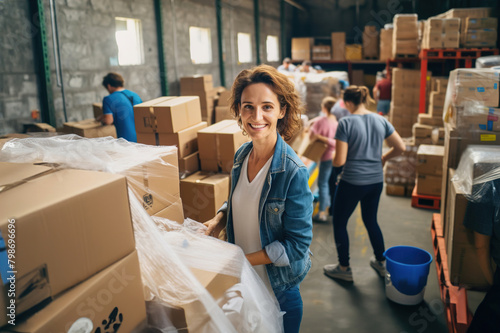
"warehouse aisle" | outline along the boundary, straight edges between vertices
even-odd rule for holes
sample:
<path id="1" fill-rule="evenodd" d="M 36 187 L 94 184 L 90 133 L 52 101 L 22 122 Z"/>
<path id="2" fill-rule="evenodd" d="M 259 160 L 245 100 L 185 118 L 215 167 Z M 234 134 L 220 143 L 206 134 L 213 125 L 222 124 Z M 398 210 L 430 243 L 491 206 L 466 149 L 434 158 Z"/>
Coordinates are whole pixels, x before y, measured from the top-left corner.
<path id="1" fill-rule="evenodd" d="M 333 229 L 331 219 L 327 224 L 314 223 L 314 236 L 311 248 L 313 255 L 313 267 L 301 286 L 301 292 L 304 303 L 304 315 L 301 329 L 302 333 L 337 332 L 385 332 L 389 333 L 434 332 L 447 332 L 443 305 L 440 298 L 435 267 L 432 263 L 426 289 L 424 302 L 416 306 L 404 306 L 389 301 L 385 296 L 384 280 L 369 266 L 369 259 L 373 254 L 366 230 L 362 222 L 359 205 L 349 222 L 348 228 L 350 240 L 351 266 L 353 270 L 354 283 L 333 280 L 323 275 L 323 265 L 337 262 L 333 239 Z M 398 245 L 406 245 L 415 246 L 426 250 L 433 254 L 430 231 L 432 211 L 412 208 L 409 198 L 386 196 L 384 189 L 379 210 L 379 221 L 384 235 L 386 248 Z"/>

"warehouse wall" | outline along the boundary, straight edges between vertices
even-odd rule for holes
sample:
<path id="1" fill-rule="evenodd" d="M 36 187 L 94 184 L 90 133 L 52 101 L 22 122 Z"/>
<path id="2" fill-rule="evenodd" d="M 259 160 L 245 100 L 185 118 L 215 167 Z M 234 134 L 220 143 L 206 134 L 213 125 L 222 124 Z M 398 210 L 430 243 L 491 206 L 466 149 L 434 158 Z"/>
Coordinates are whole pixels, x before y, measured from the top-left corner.
<path id="1" fill-rule="evenodd" d="M 6 0 L 0 2 L 0 133 L 13 132 L 22 128 L 22 123 L 30 121 L 30 110 L 39 108 L 37 81 L 37 76 L 35 72 L 35 64 L 32 35 L 38 30 L 31 20 L 27 1 Z"/>
<path id="2" fill-rule="evenodd" d="M 125 79 L 125 87 L 137 92 L 144 100 L 159 96 L 160 92 L 158 74 L 158 57 L 154 10 L 152 1 L 141 2 L 130 0 L 65 0 L 59 0 L 56 5 L 59 36 L 60 51 L 68 121 L 76 121 L 93 117 L 91 103 L 100 102 L 108 93 L 101 84 L 103 76 L 110 71 L 120 72 Z M 115 17 L 123 17 L 140 19 L 142 23 L 144 55 L 144 64 L 135 66 L 110 66 L 110 58 L 116 58 L 118 54 L 115 38 Z M 52 38 L 49 38 L 49 50 L 52 71 L 51 80 L 58 128 L 64 122 L 62 92 L 56 81 Z M 50 12 L 48 5 L 49 1 L 45 1 L 47 35 L 52 36 Z"/>
<path id="3" fill-rule="evenodd" d="M 136 1 L 132 0 L 55 0 L 66 107 L 68 122 L 93 117 L 91 103 L 99 102 L 108 94 L 101 84 L 103 76 L 112 70 L 124 75 L 126 88 L 137 92 L 144 101 L 161 95 L 156 25 L 153 0 Z M 31 19 L 27 1 L 0 0 L 0 26 L 1 30 L 0 69 L 0 135 L 22 130 L 22 122 L 30 122 L 30 110 L 40 108 L 36 68 L 33 44 L 37 32 L 35 19 Z M 178 95 L 180 77 L 198 74 L 212 74 L 215 86 L 221 85 L 220 78 L 215 0 L 162 0 L 163 34 L 169 91 L 169 95 Z M 223 42 L 226 77 L 226 87 L 230 87 L 239 71 L 256 65 L 254 10 L 254 0 L 222 0 Z M 110 60 L 117 57 L 117 48 L 115 40 L 115 17 L 141 19 L 145 63 L 137 66 L 112 66 Z M 280 38 L 280 0 L 259 0 L 260 14 L 260 48 L 261 62 L 266 63 L 266 35 L 276 35 Z M 209 28 L 211 33 L 212 64 L 193 65 L 190 59 L 189 26 Z M 52 36 L 49 0 L 44 0 L 45 23 L 51 73 L 50 77 L 58 128 L 65 121 L 61 88 L 57 84 Z M 252 38 L 253 54 L 251 63 L 238 63 L 237 32 L 251 33 Z M 291 18 L 292 8 L 287 5 L 287 16 Z M 287 32 L 291 34 L 291 24 L 287 24 Z M 268 64 L 276 67 L 281 61 Z"/>

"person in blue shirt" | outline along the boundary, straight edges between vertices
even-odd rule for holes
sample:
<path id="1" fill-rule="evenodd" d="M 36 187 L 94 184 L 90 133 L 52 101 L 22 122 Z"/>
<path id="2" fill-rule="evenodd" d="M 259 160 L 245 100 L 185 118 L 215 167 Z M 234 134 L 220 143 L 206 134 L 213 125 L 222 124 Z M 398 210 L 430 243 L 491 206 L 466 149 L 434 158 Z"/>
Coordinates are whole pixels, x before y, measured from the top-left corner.
<path id="1" fill-rule="evenodd" d="M 138 94 L 124 88 L 124 79 L 119 73 L 108 73 L 103 79 L 102 84 L 110 94 L 110 95 L 103 98 L 103 115 L 96 119 L 106 125 L 114 124 L 116 128 L 118 138 L 123 138 L 131 142 L 137 142 L 137 137 L 135 127 L 133 106 L 142 102 L 142 101 Z"/>

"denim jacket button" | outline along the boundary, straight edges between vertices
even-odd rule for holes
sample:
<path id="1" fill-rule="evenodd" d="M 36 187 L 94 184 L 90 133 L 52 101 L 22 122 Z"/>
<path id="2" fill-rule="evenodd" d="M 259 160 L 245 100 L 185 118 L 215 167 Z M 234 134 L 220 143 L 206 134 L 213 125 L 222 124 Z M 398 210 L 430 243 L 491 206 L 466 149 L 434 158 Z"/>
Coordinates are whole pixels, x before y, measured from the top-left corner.
<path id="1" fill-rule="evenodd" d="M 274 211 L 277 212 L 278 210 L 278 208 L 274 208 Z"/>

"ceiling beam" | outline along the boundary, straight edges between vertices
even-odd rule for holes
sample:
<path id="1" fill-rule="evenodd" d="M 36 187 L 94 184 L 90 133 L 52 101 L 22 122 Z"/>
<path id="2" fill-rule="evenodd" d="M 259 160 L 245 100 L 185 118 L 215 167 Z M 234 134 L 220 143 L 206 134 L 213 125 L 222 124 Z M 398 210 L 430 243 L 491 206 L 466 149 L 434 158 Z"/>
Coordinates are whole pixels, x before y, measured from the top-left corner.
<path id="1" fill-rule="evenodd" d="M 303 6 L 292 0 L 286 0 L 284 1 L 291 5 L 305 12 L 306 10 Z"/>

